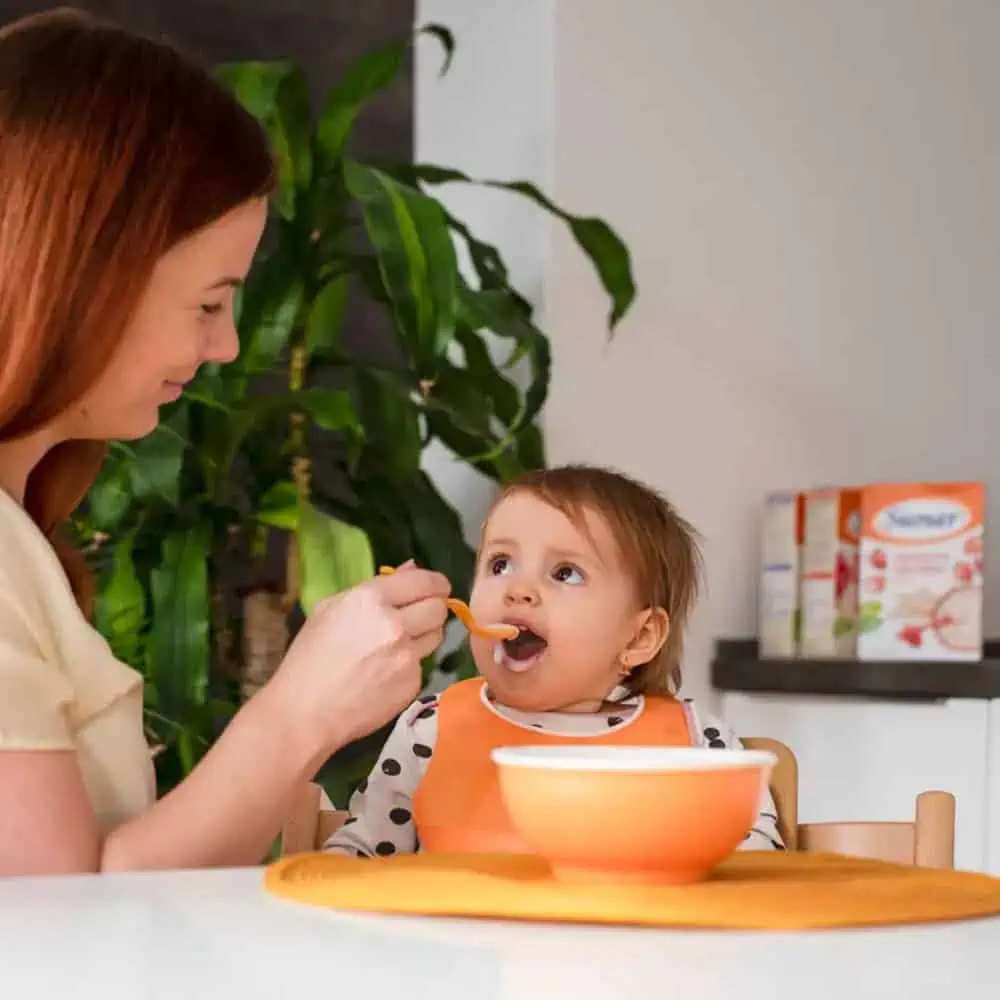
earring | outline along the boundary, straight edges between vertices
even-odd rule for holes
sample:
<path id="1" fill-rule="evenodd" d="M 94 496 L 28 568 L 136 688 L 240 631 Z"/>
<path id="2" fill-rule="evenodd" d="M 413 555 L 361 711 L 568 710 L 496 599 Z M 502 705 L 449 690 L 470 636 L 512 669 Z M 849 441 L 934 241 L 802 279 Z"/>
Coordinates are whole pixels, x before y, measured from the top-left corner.
<path id="1" fill-rule="evenodd" d="M 628 661 L 627 656 L 623 655 L 620 659 L 619 679 L 623 680 L 627 679 L 631 673 L 632 668 Z"/>

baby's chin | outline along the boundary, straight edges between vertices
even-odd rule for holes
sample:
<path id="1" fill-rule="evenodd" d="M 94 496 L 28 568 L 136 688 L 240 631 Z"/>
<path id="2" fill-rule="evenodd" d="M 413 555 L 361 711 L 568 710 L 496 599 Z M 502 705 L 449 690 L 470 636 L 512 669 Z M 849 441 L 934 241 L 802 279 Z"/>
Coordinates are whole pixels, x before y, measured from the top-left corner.
<path id="1" fill-rule="evenodd" d="M 492 695 L 505 706 L 517 711 L 538 713 L 563 711 L 570 695 L 565 690 L 553 689 L 551 678 L 558 675 L 558 665 L 546 657 L 542 662 L 525 671 L 514 671 L 490 659 L 476 662 L 480 675 L 484 678 Z"/>
<path id="2" fill-rule="evenodd" d="M 495 662 L 492 655 L 475 656 L 478 673 L 485 679 L 492 694 L 509 707 L 524 711 L 546 711 L 549 699 L 545 690 L 547 686 L 545 682 L 546 665 L 541 662 L 525 670 L 513 670 L 501 663 Z"/>

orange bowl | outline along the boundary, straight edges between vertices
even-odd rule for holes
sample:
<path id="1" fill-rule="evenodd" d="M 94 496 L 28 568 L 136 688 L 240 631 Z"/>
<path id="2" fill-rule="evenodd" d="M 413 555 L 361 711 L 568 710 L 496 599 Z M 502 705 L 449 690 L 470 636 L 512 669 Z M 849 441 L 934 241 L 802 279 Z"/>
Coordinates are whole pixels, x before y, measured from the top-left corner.
<path id="1" fill-rule="evenodd" d="M 776 757 L 765 751 L 693 748 L 573 746 L 502 747 L 492 752 L 509 818 L 528 848 L 549 863 L 556 877 L 570 881 L 652 884 L 680 884 L 699 881 L 741 844 L 756 818 Z"/>

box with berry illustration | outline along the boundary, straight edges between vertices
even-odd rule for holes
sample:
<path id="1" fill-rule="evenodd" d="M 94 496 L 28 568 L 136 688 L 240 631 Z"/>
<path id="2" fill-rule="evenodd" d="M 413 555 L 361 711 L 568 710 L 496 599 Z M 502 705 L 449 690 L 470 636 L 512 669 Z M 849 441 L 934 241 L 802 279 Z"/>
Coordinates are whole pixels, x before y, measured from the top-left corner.
<path id="1" fill-rule="evenodd" d="M 858 547 L 861 494 L 857 488 L 824 488 L 806 492 L 804 504 L 804 544 L 802 558 L 801 610 L 802 621 L 801 656 L 817 658 L 853 658 L 856 653 L 858 614 Z"/>
<path id="2" fill-rule="evenodd" d="M 857 656 L 863 660 L 941 660 L 974 661 L 983 658 L 983 572 L 985 489 L 983 483 L 890 484 L 865 487 L 862 493 L 859 577 L 860 600 Z"/>

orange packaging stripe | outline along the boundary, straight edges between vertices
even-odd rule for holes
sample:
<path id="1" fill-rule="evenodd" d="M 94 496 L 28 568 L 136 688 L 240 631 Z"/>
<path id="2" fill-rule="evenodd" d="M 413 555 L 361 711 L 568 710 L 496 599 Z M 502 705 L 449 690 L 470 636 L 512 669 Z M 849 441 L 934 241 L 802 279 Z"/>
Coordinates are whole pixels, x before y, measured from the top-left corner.
<path id="1" fill-rule="evenodd" d="M 838 508 L 838 534 L 840 541 L 856 544 L 860 533 L 862 496 L 861 491 L 856 489 L 845 489 L 840 492 Z"/>
<path id="2" fill-rule="evenodd" d="M 804 543 L 806 513 L 806 509 L 810 501 L 835 501 L 837 505 L 837 525 L 838 539 L 843 542 L 856 544 L 860 533 L 862 500 L 863 491 L 859 488 L 825 487 L 811 490 L 801 495 L 801 505 L 800 510 L 802 539 Z"/>
<path id="3" fill-rule="evenodd" d="M 955 501 L 967 507 L 970 513 L 970 522 L 966 530 L 981 526 L 984 520 L 985 502 L 985 485 L 981 482 L 956 482 L 952 483 L 908 483 L 878 484 L 865 487 L 862 493 L 862 532 L 867 536 L 877 535 L 874 525 L 875 516 L 886 506 L 908 500 L 931 500 L 939 498 Z"/>

